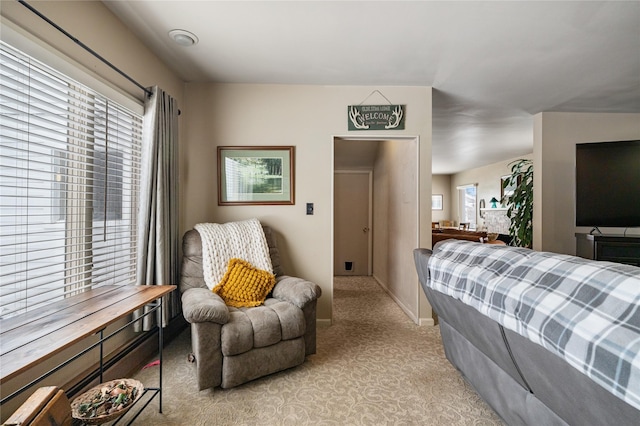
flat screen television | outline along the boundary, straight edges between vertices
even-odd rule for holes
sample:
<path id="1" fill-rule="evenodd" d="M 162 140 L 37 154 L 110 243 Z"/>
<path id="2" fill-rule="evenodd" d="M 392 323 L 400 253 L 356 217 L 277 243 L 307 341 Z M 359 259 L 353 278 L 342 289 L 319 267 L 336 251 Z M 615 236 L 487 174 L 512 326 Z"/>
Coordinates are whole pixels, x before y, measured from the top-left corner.
<path id="1" fill-rule="evenodd" d="M 640 227 L 640 139 L 629 141 L 586 143 L 576 144 L 576 226 L 609 227 Z"/>

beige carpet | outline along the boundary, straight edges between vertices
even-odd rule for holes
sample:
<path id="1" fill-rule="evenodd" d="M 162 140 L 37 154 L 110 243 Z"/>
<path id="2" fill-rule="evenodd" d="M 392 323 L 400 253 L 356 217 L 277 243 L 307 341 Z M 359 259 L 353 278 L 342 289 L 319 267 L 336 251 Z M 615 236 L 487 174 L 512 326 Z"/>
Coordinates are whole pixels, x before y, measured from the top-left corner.
<path id="1" fill-rule="evenodd" d="M 460 376 L 444 357 L 438 327 L 416 326 L 371 277 L 337 277 L 334 282 L 334 325 L 318 329 L 317 354 L 308 357 L 303 365 L 232 389 L 197 391 L 191 364 L 186 363 L 190 349 L 190 337 L 188 329 L 169 345 L 164 354 L 164 371 L 163 414 L 158 413 L 157 397 L 139 416 L 134 425 L 502 425 L 501 421 Z M 147 386 L 157 386 L 157 366 L 141 370 L 136 377 Z"/>

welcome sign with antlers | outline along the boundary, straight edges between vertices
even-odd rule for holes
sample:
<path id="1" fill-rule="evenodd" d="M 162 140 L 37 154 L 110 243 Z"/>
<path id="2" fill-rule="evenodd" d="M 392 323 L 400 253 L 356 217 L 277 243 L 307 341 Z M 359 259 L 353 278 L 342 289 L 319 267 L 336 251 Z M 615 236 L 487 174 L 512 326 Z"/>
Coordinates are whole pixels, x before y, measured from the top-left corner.
<path id="1" fill-rule="evenodd" d="M 404 121 L 405 115 L 405 105 L 352 105 L 348 107 L 348 130 L 403 130 L 405 127 Z"/>

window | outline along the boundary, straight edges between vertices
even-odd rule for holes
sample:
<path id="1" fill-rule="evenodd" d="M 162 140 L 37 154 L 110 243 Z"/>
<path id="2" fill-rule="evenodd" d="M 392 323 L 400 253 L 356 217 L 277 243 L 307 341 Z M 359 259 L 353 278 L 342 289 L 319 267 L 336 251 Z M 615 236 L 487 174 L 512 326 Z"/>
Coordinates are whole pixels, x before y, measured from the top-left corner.
<path id="1" fill-rule="evenodd" d="M 226 190 L 230 200 L 242 200 L 251 197 L 247 194 L 262 193 L 283 194 L 283 187 L 282 158 L 277 158 L 241 157 L 235 158 L 227 157 L 225 160 L 225 166 L 228 177 L 226 184 Z"/>
<path id="2" fill-rule="evenodd" d="M 0 49 L 0 234 L 0 318 L 11 317 L 79 292 L 102 285 L 123 285 L 136 283 L 136 228 L 142 136 L 142 116 L 57 72 L 2 42 Z"/>
<path id="3" fill-rule="evenodd" d="M 458 194 L 459 223 L 468 223 L 470 229 L 476 229 L 477 227 L 476 215 L 477 209 L 477 184 L 457 186 Z"/>
<path id="4" fill-rule="evenodd" d="M 95 152 L 94 171 L 94 187 L 93 220 L 122 220 L 123 182 L 123 153 L 119 151 L 109 152 L 99 150 Z"/>

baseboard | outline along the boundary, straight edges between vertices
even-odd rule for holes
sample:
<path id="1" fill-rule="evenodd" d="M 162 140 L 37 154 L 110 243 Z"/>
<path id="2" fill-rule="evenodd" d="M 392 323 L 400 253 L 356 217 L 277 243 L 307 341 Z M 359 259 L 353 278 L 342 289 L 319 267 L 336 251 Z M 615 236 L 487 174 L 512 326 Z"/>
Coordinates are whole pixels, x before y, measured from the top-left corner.
<path id="1" fill-rule="evenodd" d="M 419 321 L 419 325 L 422 326 L 435 326 L 435 320 L 432 318 L 420 318 Z"/>
<path id="2" fill-rule="evenodd" d="M 420 319 L 409 309 L 404 305 L 402 301 L 397 298 L 374 274 L 373 277 L 380 286 L 394 301 L 412 321 L 417 325 L 421 325 Z"/>
<path id="3" fill-rule="evenodd" d="M 331 319 L 316 319 L 316 327 L 327 327 L 331 326 L 332 322 Z"/>

